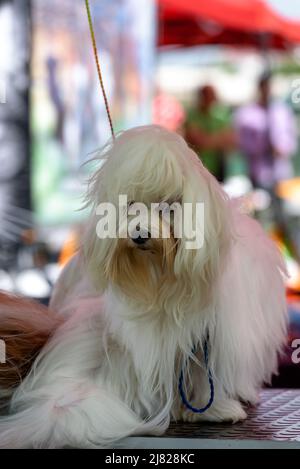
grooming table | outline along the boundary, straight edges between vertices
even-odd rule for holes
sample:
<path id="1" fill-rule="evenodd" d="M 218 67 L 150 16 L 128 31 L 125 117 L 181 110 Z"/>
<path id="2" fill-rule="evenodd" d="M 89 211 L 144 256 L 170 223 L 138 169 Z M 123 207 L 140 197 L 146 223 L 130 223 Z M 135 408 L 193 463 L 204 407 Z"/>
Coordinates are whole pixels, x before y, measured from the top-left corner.
<path id="1" fill-rule="evenodd" d="M 166 434 L 160 437 L 136 437 L 128 438 L 124 443 L 124 447 L 157 449 L 162 448 L 168 449 L 227 448 L 300 448 L 300 390 L 278 389 L 266 389 L 261 392 L 261 400 L 259 406 L 248 409 L 248 418 L 243 422 L 235 424 L 181 423 L 172 424 Z"/>

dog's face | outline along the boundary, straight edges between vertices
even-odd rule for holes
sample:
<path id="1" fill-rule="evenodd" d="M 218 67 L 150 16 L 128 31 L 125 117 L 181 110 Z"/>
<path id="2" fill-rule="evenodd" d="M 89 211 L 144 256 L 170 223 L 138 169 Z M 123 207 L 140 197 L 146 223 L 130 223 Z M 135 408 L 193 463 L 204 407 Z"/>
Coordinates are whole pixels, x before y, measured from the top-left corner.
<path id="1" fill-rule="evenodd" d="M 105 154 L 105 163 L 93 177 L 89 196 L 94 210 L 83 246 L 87 262 L 95 284 L 102 291 L 109 285 L 127 297 L 144 314 L 171 310 L 178 319 L 196 297 L 199 307 L 207 301 L 210 294 L 213 280 L 220 266 L 220 259 L 228 241 L 228 221 L 226 217 L 226 200 L 217 183 L 201 164 L 198 158 L 181 137 L 156 126 L 147 126 L 130 130 L 120 135 Z M 109 237 L 102 231 L 104 218 L 106 226 L 111 224 Z M 102 210 L 103 205 L 110 210 Z"/>

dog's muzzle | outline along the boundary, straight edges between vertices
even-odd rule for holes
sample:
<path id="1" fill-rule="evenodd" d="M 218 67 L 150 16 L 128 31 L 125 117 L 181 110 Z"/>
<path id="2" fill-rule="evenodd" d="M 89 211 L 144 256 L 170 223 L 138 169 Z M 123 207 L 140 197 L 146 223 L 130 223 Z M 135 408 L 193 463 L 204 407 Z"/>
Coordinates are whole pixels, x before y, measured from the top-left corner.
<path id="1" fill-rule="evenodd" d="M 147 232 L 142 232 L 137 236 L 130 239 L 137 245 L 141 246 L 146 244 L 151 238 L 151 233 Z"/>

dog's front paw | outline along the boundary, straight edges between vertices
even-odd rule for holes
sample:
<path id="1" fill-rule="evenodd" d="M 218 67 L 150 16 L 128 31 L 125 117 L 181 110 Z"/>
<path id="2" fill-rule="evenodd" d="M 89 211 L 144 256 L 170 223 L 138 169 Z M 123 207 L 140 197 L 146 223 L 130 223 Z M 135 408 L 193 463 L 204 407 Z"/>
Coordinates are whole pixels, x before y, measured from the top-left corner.
<path id="1" fill-rule="evenodd" d="M 187 409 L 187 410 L 182 411 L 181 420 L 184 422 L 195 423 L 204 420 L 203 418 L 203 414 L 195 413 Z"/>
<path id="2" fill-rule="evenodd" d="M 247 414 L 244 409 L 242 405 L 238 400 L 230 399 L 224 399 L 217 401 L 208 411 L 208 415 L 207 416 L 210 421 L 221 422 L 229 422 L 234 423 L 245 420 L 247 418 Z M 205 420 L 205 414 L 203 414 L 204 418 Z"/>
<path id="3" fill-rule="evenodd" d="M 182 420 L 185 422 L 190 422 L 192 423 L 201 421 L 218 422 L 229 422 L 234 423 L 245 420 L 248 417 L 240 402 L 236 400 L 230 399 L 223 399 L 213 403 L 212 407 L 202 414 L 193 412 L 187 409 L 183 410 L 182 415 Z"/>

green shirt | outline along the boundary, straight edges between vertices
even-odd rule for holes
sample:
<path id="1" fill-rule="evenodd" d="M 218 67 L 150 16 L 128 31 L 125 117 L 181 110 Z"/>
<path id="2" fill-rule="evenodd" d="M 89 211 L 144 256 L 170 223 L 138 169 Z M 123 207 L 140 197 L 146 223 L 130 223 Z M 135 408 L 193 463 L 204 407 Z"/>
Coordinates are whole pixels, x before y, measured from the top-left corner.
<path id="1" fill-rule="evenodd" d="M 206 133 L 211 134 L 230 128 L 231 124 L 231 115 L 230 108 L 217 104 L 212 106 L 208 113 L 204 113 L 200 110 L 196 108 L 192 108 L 187 112 L 186 125 L 188 126 L 192 126 L 201 130 Z M 222 156 L 218 150 L 208 149 L 200 149 L 194 148 L 203 163 L 210 172 L 216 176 L 221 173 L 221 168 L 223 165 Z"/>

